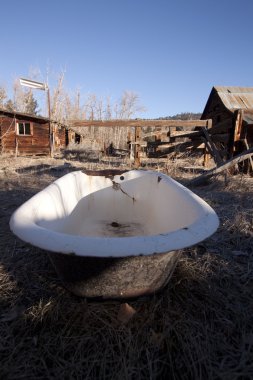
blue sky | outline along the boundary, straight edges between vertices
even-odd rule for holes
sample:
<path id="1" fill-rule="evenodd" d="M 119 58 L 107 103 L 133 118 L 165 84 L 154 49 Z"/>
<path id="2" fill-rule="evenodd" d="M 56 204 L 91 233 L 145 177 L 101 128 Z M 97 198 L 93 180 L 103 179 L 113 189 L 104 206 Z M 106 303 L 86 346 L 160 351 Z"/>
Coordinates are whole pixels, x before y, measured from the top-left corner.
<path id="1" fill-rule="evenodd" d="M 253 0 L 247 0 L 117 0 L 21 0 L 9 0 L 1 3 L 1 19 L 0 26 L 1 36 L 0 85 L 10 86 L 15 78 L 28 77 L 32 68 L 39 69 L 41 73 L 36 79 L 42 81 L 46 80 L 46 73 L 49 68 L 49 84 L 53 87 L 56 77 L 62 70 L 66 70 L 65 85 L 70 92 L 78 88 L 84 96 L 90 92 L 102 97 L 111 95 L 112 99 L 118 99 L 124 90 L 134 91 L 140 96 L 141 102 L 147 109 L 146 113 L 137 116 L 151 118 L 167 116 L 182 112 L 202 112 L 212 87 L 216 85 L 253 86 Z"/>

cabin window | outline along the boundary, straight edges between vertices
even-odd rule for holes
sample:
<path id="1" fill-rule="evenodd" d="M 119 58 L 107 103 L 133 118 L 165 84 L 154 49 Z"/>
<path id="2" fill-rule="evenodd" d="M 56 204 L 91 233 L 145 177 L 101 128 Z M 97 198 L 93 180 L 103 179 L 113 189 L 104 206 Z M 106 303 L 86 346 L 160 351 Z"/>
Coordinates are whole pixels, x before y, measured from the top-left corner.
<path id="1" fill-rule="evenodd" d="M 216 119 L 217 124 L 218 123 L 221 122 L 221 116 L 219 114 Z"/>
<path id="2" fill-rule="evenodd" d="M 17 134 L 20 135 L 29 135 L 33 134 L 31 132 L 32 128 L 31 127 L 31 123 L 29 122 L 18 122 L 17 125 Z"/>

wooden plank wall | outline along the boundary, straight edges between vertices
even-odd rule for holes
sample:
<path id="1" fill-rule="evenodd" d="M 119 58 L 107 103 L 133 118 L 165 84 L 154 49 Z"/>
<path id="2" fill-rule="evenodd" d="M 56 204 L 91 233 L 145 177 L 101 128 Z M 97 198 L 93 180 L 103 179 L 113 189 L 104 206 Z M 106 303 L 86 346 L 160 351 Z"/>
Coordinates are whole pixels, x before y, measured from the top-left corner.
<path id="1" fill-rule="evenodd" d="M 60 127 L 54 126 L 55 134 L 55 148 L 56 150 L 61 148 L 65 148 L 66 146 L 66 129 L 64 127 Z"/>
<path id="2" fill-rule="evenodd" d="M 13 118 L 5 117 L 1 116 L 0 120 L 1 128 L 1 145 L 2 153 L 15 153 L 16 146 L 15 139 L 15 119 Z"/>
<path id="3" fill-rule="evenodd" d="M 50 151 L 49 134 L 49 127 L 48 123 L 43 122 L 39 122 L 35 120 L 31 121 L 30 120 L 18 119 L 6 116 L 0 118 L 1 130 L 1 153 L 9 153 L 17 155 L 49 155 Z M 32 134 L 27 136 L 21 135 L 16 134 L 16 122 L 31 122 L 31 126 Z"/>

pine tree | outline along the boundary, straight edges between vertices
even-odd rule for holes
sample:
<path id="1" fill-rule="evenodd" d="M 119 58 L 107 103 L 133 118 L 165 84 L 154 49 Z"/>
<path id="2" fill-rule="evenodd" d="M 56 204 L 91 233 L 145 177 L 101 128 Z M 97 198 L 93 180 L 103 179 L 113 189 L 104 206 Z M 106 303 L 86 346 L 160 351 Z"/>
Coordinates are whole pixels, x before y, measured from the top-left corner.
<path id="1" fill-rule="evenodd" d="M 36 115 L 38 111 L 38 103 L 36 99 L 35 99 L 31 90 L 27 91 L 26 90 L 24 97 L 24 113 L 30 114 L 32 115 Z"/>

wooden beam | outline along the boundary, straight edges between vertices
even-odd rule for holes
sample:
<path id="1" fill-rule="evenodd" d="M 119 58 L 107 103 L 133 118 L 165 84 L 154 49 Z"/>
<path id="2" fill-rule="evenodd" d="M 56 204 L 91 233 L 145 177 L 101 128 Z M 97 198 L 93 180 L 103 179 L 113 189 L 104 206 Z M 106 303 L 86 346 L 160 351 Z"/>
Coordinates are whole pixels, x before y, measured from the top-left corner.
<path id="1" fill-rule="evenodd" d="M 157 147 L 165 145 L 171 145 L 173 144 L 169 141 L 148 141 L 148 143 L 147 141 L 148 145 Z M 177 142 L 178 144 L 180 143 L 178 142 Z"/>
<path id="2" fill-rule="evenodd" d="M 173 145 L 163 150 L 159 151 L 158 150 L 155 154 L 156 157 L 162 157 L 174 152 L 180 152 L 184 151 L 188 148 L 190 148 L 195 147 L 195 148 L 199 147 L 202 143 L 203 142 L 197 142 L 189 141 L 187 142 L 179 143 L 175 145 Z"/>
<path id="3" fill-rule="evenodd" d="M 203 127 L 202 130 L 205 137 L 207 143 L 207 147 L 210 152 L 214 158 L 215 161 L 218 166 L 222 165 L 223 163 L 223 161 L 221 157 L 220 156 L 219 152 L 216 148 L 215 145 L 211 139 L 208 132 L 207 131 L 205 127 Z"/>
<path id="4" fill-rule="evenodd" d="M 140 145 L 141 133 L 141 129 L 140 127 L 136 127 L 135 130 L 135 141 L 136 145 L 135 148 L 135 152 L 134 163 L 136 167 L 139 167 L 140 165 Z"/>
<path id="5" fill-rule="evenodd" d="M 204 152 L 204 156 L 203 165 L 205 168 L 208 164 L 211 156 L 209 152 L 207 147 L 207 143 L 204 143 L 204 149 L 203 147 Z"/>
<path id="6" fill-rule="evenodd" d="M 250 148 L 239 155 L 229 160 L 225 163 L 219 167 L 216 168 L 216 167 L 212 169 L 207 171 L 203 174 L 197 177 L 189 182 L 188 185 L 200 185 L 205 182 L 212 177 L 217 175 L 237 164 L 246 160 L 247 159 L 251 158 L 253 154 L 253 148 Z"/>
<path id="7" fill-rule="evenodd" d="M 247 150 L 249 150 L 249 147 L 248 142 L 246 137 L 244 140 L 243 138 L 243 142 Z M 249 162 L 251 167 L 251 171 L 253 172 L 253 161 L 251 155 L 249 158 Z"/>
<path id="8" fill-rule="evenodd" d="M 181 137 L 187 137 L 191 138 L 192 137 L 201 136 L 202 134 L 203 133 L 199 130 L 195 131 L 173 131 L 171 132 L 169 137 L 176 137 L 174 138 Z"/>
<path id="9" fill-rule="evenodd" d="M 234 142 L 238 141 L 242 138 L 241 134 L 242 134 L 243 114 L 243 109 L 242 111 L 241 109 L 237 111 L 235 123 L 234 135 L 233 142 L 233 152 L 234 150 Z"/>
<path id="10" fill-rule="evenodd" d="M 208 130 L 212 128 L 212 119 L 208 119 L 207 122 L 207 128 Z"/>
<path id="11" fill-rule="evenodd" d="M 208 125 L 208 120 L 167 120 L 163 119 L 155 120 L 145 120 L 141 119 L 131 120 L 133 119 L 125 120 L 119 120 L 116 119 L 112 120 L 69 120 L 69 127 L 73 128 L 78 127 L 172 127 L 170 126 L 179 127 L 198 127 L 196 126 L 203 127 Z"/>

